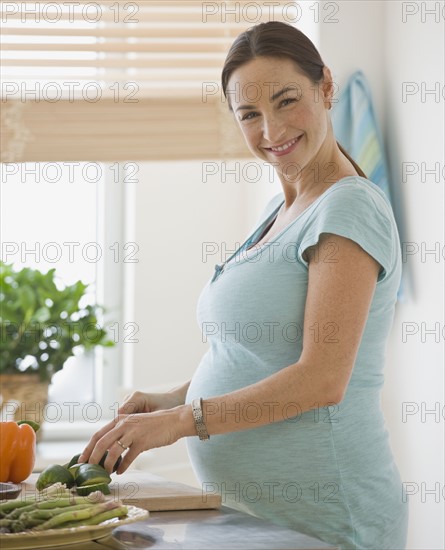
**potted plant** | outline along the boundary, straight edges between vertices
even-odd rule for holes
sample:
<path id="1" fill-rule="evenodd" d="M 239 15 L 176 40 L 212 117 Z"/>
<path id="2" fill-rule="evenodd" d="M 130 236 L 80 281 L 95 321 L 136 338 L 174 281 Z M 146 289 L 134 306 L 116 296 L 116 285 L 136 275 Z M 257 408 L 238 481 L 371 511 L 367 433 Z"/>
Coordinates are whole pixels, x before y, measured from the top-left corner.
<path id="1" fill-rule="evenodd" d="M 91 350 L 98 346 L 113 346 L 114 342 L 108 339 L 106 331 L 97 322 L 104 309 L 97 305 L 84 305 L 88 285 L 80 281 L 68 286 L 61 283 L 56 276 L 55 269 L 51 269 L 46 273 L 30 268 L 23 268 L 16 271 L 13 266 L 0 261 L 0 390 L 3 403 L 14 401 L 20 405 L 16 407 L 15 420 L 35 420 L 42 423 L 43 417 L 43 408 L 47 401 L 48 387 L 54 374 L 62 369 L 67 359 L 76 354 L 78 350 Z"/>

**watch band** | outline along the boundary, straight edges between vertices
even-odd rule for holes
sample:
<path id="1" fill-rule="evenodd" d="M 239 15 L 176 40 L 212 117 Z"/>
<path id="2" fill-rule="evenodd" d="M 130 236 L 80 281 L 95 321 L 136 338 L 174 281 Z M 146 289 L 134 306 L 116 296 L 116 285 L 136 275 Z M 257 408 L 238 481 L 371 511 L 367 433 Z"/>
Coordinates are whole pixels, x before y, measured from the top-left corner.
<path id="1" fill-rule="evenodd" d="M 193 415 L 196 429 L 198 435 L 200 440 L 206 440 L 210 439 L 204 420 L 202 409 L 202 398 L 196 398 L 191 401 Z"/>

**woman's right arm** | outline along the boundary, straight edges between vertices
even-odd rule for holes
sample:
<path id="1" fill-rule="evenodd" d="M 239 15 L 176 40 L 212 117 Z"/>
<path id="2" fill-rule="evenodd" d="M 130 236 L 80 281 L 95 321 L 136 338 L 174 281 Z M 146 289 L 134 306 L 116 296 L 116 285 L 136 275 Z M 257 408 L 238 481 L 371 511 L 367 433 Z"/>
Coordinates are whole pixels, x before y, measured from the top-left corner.
<path id="1" fill-rule="evenodd" d="M 79 462 L 88 462 L 94 445 L 90 449 L 91 442 L 98 439 L 98 434 L 104 435 L 115 427 L 122 417 L 118 415 L 130 415 L 142 413 L 151 413 L 157 411 L 172 409 L 185 404 L 186 394 L 191 381 L 189 381 L 165 393 L 149 393 L 136 391 L 125 397 L 123 404 L 119 407 L 117 417 L 106 426 L 94 434 L 88 445 L 78 458 Z"/>
<path id="2" fill-rule="evenodd" d="M 137 391 L 125 397 L 124 402 L 118 410 L 118 414 L 129 414 L 155 412 L 154 411 L 170 409 L 180 405 L 184 405 L 187 391 L 190 384 L 190 380 L 180 386 L 174 388 L 168 392 L 162 393 L 149 393 Z"/>

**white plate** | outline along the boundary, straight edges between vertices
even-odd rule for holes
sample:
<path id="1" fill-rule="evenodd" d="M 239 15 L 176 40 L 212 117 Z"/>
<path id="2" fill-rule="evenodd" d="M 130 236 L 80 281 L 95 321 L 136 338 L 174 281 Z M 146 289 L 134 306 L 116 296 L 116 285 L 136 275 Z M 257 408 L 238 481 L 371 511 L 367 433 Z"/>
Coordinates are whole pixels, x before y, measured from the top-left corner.
<path id="1" fill-rule="evenodd" d="M 150 515 L 148 511 L 132 506 L 128 506 L 128 513 L 126 517 L 122 518 L 114 518 L 97 525 L 52 529 L 42 532 L 29 532 L 0 534 L 0 548 L 6 550 L 30 549 L 47 548 L 64 545 L 96 540 L 108 536 L 114 529 L 123 525 L 146 519 Z"/>

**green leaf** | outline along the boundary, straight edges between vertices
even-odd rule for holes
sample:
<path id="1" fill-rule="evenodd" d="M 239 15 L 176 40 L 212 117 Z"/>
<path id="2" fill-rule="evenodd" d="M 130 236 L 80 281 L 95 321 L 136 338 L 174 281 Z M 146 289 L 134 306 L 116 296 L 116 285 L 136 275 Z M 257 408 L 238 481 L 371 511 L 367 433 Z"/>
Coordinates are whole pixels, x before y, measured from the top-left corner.
<path id="1" fill-rule="evenodd" d="M 15 271 L 11 265 L 0 261 L 0 281 L 2 297 L 0 304 L 0 372 L 23 372 L 18 369 L 19 360 L 29 355 L 35 359 L 37 366 L 29 371 L 37 372 L 42 380 L 50 380 L 52 375 L 63 367 L 64 363 L 74 354 L 73 350 L 77 347 L 82 350 L 93 349 L 97 344 L 109 347 L 116 344 L 109 339 L 108 331 L 98 324 L 98 317 L 104 310 L 98 305 L 80 306 L 88 292 L 88 285 L 80 281 L 68 286 L 63 286 L 58 278 L 54 268 L 45 273 L 36 269 L 26 268 Z M 52 340 L 57 342 L 56 348 L 51 346 Z M 67 312 L 65 318 L 60 317 L 61 312 Z M 51 331 L 54 326 L 56 331 Z M 78 335 L 74 340 L 73 335 Z"/>
<path id="2" fill-rule="evenodd" d="M 102 346 L 105 347 L 111 347 L 115 346 L 115 342 L 111 340 L 107 340 L 103 342 L 102 341 Z"/>
<path id="3" fill-rule="evenodd" d="M 38 322 L 43 323 L 47 322 L 51 317 L 51 314 L 49 308 L 45 306 L 42 306 L 44 307 L 40 307 L 37 311 L 36 310 L 33 316 L 33 319 Z"/>
<path id="4" fill-rule="evenodd" d="M 18 289 L 18 298 L 23 311 L 24 311 L 24 321 L 27 322 L 31 319 L 34 307 L 35 307 L 36 299 L 35 295 L 31 288 L 27 286 L 25 286 Z"/>

